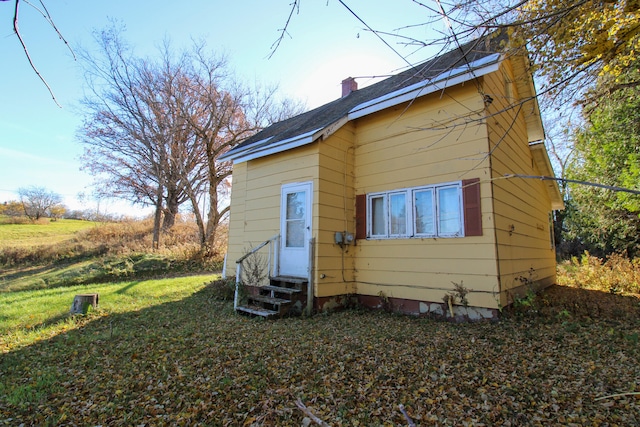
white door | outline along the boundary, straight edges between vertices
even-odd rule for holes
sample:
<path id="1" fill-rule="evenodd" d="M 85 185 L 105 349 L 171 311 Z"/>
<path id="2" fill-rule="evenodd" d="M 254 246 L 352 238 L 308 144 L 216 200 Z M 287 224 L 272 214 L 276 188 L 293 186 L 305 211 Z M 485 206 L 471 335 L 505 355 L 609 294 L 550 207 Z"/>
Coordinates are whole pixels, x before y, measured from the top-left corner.
<path id="1" fill-rule="evenodd" d="M 281 200 L 281 239 L 279 261 L 280 265 L 279 274 L 284 276 L 303 277 L 308 277 L 309 261 L 309 241 L 311 237 L 311 227 L 312 209 L 311 205 L 312 195 L 312 182 L 283 184 Z"/>

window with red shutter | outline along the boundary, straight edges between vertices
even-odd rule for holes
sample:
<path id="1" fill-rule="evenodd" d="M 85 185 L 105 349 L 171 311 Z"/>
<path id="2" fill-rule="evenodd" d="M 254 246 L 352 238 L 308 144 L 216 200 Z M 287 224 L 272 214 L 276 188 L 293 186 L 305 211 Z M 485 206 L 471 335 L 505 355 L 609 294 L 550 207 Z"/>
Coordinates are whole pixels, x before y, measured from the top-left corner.
<path id="1" fill-rule="evenodd" d="M 394 190 L 385 192 L 356 195 L 356 239 L 366 239 L 413 238 L 482 236 L 482 224 L 480 200 L 480 180 L 475 178 L 456 182 Z"/>

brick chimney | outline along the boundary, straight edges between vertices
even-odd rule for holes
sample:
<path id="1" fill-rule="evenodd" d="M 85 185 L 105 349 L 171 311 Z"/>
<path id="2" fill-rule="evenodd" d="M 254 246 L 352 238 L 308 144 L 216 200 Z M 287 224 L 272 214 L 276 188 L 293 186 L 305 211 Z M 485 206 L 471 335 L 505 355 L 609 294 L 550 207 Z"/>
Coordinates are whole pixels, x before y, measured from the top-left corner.
<path id="1" fill-rule="evenodd" d="M 358 90 L 357 83 L 354 78 L 350 77 L 348 77 L 342 81 L 342 97 L 344 97 L 348 95 L 352 92 Z"/>

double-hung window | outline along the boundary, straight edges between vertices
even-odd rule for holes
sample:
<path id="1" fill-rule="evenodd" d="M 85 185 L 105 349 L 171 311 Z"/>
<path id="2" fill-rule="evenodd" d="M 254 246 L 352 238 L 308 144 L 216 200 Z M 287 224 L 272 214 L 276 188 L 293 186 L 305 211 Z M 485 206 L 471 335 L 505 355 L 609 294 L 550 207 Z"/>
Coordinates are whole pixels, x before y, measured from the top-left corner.
<path id="1" fill-rule="evenodd" d="M 464 236 L 462 194 L 461 182 L 447 184 L 409 188 L 367 195 L 367 236 L 373 239 L 422 237 L 460 237 Z"/>

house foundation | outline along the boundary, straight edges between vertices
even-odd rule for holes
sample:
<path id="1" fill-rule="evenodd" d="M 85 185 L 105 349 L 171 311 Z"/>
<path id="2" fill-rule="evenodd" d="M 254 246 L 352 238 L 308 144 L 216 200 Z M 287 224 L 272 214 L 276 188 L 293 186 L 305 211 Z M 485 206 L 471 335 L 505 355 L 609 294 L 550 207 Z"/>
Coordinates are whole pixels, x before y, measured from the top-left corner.
<path id="1" fill-rule="evenodd" d="M 491 320 L 498 320 L 499 313 L 497 309 L 456 305 L 450 307 L 443 302 L 427 302 L 401 298 L 367 295 L 342 295 L 336 296 L 314 298 L 314 309 L 318 312 L 323 312 L 360 306 L 374 310 L 381 310 L 409 315 L 424 317 L 431 317 L 460 322 Z"/>

